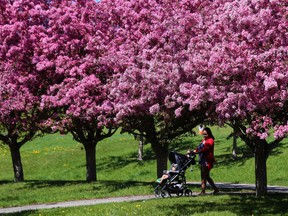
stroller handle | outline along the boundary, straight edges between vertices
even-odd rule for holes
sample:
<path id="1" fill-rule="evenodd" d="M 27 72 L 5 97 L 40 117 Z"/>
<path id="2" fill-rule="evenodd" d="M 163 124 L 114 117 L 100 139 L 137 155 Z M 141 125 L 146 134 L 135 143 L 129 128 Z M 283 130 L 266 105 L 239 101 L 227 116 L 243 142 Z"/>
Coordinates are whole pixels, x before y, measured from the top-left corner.
<path id="1" fill-rule="evenodd" d="M 191 151 L 191 152 L 186 154 L 186 156 L 190 159 L 192 159 L 196 157 L 196 154 L 195 153 Z"/>

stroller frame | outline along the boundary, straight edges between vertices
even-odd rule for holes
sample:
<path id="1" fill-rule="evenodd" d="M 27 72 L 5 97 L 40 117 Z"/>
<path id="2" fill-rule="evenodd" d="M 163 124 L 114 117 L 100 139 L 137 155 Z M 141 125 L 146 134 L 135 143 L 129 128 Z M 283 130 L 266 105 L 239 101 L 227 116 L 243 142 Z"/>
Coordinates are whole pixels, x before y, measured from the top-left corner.
<path id="1" fill-rule="evenodd" d="M 185 173 L 186 169 L 192 165 L 196 165 L 195 158 L 196 157 L 194 154 L 186 156 L 180 154 L 176 152 L 170 152 L 169 155 L 169 159 L 171 163 L 175 163 L 179 166 L 179 170 L 175 171 L 170 171 L 171 175 L 161 183 L 158 184 L 155 188 L 154 193 L 156 197 L 171 197 L 172 194 L 176 194 L 178 196 L 192 196 L 192 190 L 191 190 L 187 187 Z M 180 157 L 183 161 L 178 162 Z"/>

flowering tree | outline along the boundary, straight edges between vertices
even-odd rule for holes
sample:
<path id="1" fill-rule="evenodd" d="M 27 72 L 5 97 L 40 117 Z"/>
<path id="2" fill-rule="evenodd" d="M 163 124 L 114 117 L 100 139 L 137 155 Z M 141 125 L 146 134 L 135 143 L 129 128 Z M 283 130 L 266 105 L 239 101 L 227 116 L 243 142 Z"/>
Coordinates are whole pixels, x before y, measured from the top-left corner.
<path id="1" fill-rule="evenodd" d="M 1 139 L 12 148 L 18 151 L 16 164 L 21 167 L 19 147 L 31 139 L 39 127 L 46 132 L 71 132 L 76 140 L 83 143 L 86 152 L 87 176 L 88 181 L 96 180 L 95 147 L 100 140 L 112 135 L 115 131 L 112 127 L 113 123 L 113 105 L 108 99 L 108 90 L 105 86 L 112 72 L 105 64 L 105 60 L 101 59 L 109 40 L 109 26 L 105 25 L 107 18 L 104 13 L 99 10 L 95 1 L 71 1 L 67 0 L 61 1 L 15 1 L 1 1 L 1 70 L 3 74 L 1 78 L 1 128 L 3 132 Z M 23 180 L 22 168 L 17 168 L 19 175 L 18 180 Z M 53 115 L 47 115 L 47 110 Z M 25 137 L 20 141 L 20 137 Z M 104 130 L 105 125 L 108 129 Z"/>
<path id="2" fill-rule="evenodd" d="M 267 191 L 266 162 L 270 151 L 278 145 L 282 138 L 286 136 L 287 132 L 287 88 L 288 84 L 287 73 L 287 47 L 288 43 L 287 36 L 287 28 L 288 24 L 287 13 L 287 5 L 286 1 L 260 1 L 221 0 L 211 2 L 210 8 L 212 12 L 205 14 L 205 27 L 200 39 L 196 45 L 205 44 L 202 51 L 206 56 L 201 56 L 207 71 L 205 78 L 210 84 L 206 90 L 209 94 L 208 98 L 216 104 L 216 114 L 221 124 L 225 122 L 233 122 L 233 127 L 255 154 L 255 163 L 256 195 L 265 195 Z M 266 139 L 272 130 L 274 133 L 275 140 L 269 143 Z"/>
<path id="3" fill-rule="evenodd" d="M 120 1 L 101 1 L 107 4 L 107 8 L 114 23 L 117 36 L 111 43 L 111 54 L 109 60 L 117 75 L 114 80 L 111 93 L 115 100 L 116 108 L 118 112 L 116 119 L 120 121 L 123 131 L 145 135 L 145 140 L 150 143 L 156 155 L 157 163 L 157 175 L 161 176 L 163 171 L 167 166 L 167 159 L 169 142 L 177 137 L 189 132 L 204 119 L 209 112 L 212 103 L 206 100 L 201 90 L 205 89 L 205 84 L 200 85 L 199 73 L 202 69 L 196 70 L 194 65 L 190 65 L 188 46 L 198 30 L 196 27 L 199 14 L 203 5 L 199 3 L 195 4 L 188 1 Z M 193 92 L 197 98 L 194 104 L 182 106 L 180 94 L 187 94 L 187 90 Z M 189 80 L 188 84 L 182 85 L 184 80 Z M 197 65 L 201 64 L 200 60 Z"/>
<path id="4" fill-rule="evenodd" d="M 217 60 L 216 64 L 221 71 L 216 79 L 219 86 L 224 87 L 226 93 L 224 99 L 217 105 L 217 111 L 221 120 L 235 120 L 242 138 L 255 154 L 256 196 L 266 195 L 267 186 L 266 161 L 272 149 L 275 148 L 287 133 L 287 113 L 288 59 L 287 51 L 288 45 L 287 34 L 288 18 L 288 6 L 286 1 L 234 1 L 223 4 L 223 8 L 219 9 L 219 21 L 224 24 L 220 27 L 216 25 L 210 30 L 215 32 L 214 38 L 223 34 L 218 35 L 222 28 L 223 32 L 227 32 L 234 37 L 222 37 L 221 44 L 217 47 L 225 58 Z M 266 139 L 270 133 L 273 128 L 275 140 L 269 143 Z M 230 85 L 226 84 L 230 81 Z"/>
<path id="5" fill-rule="evenodd" d="M 52 127 L 53 131 L 59 131 L 63 133 L 71 132 L 75 140 L 83 144 L 86 154 L 87 181 L 93 181 L 97 180 L 96 163 L 96 144 L 103 139 L 113 135 L 116 130 L 113 119 L 114 113 L 114 108 L 112 103 L 109 98 L 109 91 L 107 84 L 113 72 L 107 65 L 104 58 L 110 38 L 113 36 L 113 28 L 108 24 L 108 18 L 100 8 L 101 4 L 94 1 L 63 1 L 56 7 L 51 7 L 47 12 L 49 19 L 47 26 L 46 33 L 42 39 L 42 43 L 35 57 L 36 66 L 39 71 L 47 72 L 47 79 L 51 81 L 48 93 L 42 96 L 41 108 L 54 109 L 58 110 L 51 118 L 46 121 L 46 127 Z"/>
<path id="6" fill-rule="evenodd" d="M 39 104 L 41 94 L 45 92 L 45 81 L 41 73 L 39 74 L 34 63 L 34 53 L 35 49 L 39 44 L 39 38 L 44 28 L 46 21 L 45 14 L 41 14 L 41 7 L 47 7 L 46 3 L 41 3 L 38 1 L 0 1 L 0 68 L 1 72 L 0 81 L 0 140 L 9 146 L 11 152 L 15 181 L 23 181 L 24 177 L 21 159 L 20 150 L 21 146 L 35 137 L 39 125 L 45 117 L 47 113 L 45 109 L 39 110 Z"/>
<path id="7" fill-rule="evenodd" d="M 24 176 L 22 164 L 21 160 L 20 149 L 26 142 L 31 140 L 36 134 L 37 130 L 38 111 L 35 107 L 35 98 L 29 93 L 27 89 L 23 89 L 15 83 L 16 84 L 7 83 L 3 82 L 3 78 L 1 81 L 0 100 L 1 109 L 0 110 L 0 139 L 4 144 L 8 145 L 11 153 L 13 167 L 14 173 L 14 182 L 24 181 Z"/>

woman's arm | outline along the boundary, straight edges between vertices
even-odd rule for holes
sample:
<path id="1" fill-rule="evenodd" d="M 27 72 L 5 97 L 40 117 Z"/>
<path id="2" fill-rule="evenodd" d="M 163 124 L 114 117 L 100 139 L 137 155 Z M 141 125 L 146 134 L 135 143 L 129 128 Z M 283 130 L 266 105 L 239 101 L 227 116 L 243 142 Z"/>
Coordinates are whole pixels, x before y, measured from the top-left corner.
<path id="1" fill-rule="evenodd" d="M 212 138 L 208 138 L 210 139 L 205 140 L 204 146 L 201 150 L 197 151 L 200 153 L 204 153 L 208 151 L 210 151 L 210 150 L 214 144 L 214 140 Z"/>

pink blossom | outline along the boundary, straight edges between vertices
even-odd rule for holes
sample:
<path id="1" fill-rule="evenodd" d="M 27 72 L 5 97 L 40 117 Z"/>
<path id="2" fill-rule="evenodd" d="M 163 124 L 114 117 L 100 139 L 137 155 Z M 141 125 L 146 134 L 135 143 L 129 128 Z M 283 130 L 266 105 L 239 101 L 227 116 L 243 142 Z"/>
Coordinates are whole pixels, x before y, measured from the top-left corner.
<path id="1" fill-rule="evenodd" d="M 151 114 L 155 114 L 159 112 L 160 108 L 159 104 L 155 104 L 149 108 L 149 110 Z"/>
<path id="2" fill-rule="evenodd" d="M 269 91 L 271 89 L 277 88 L 278 86 L 278 84 L 275 79 L 271 77 L 267 77 L 264 81 L 263 83 L 265 88 L 265 91 Z"/>

